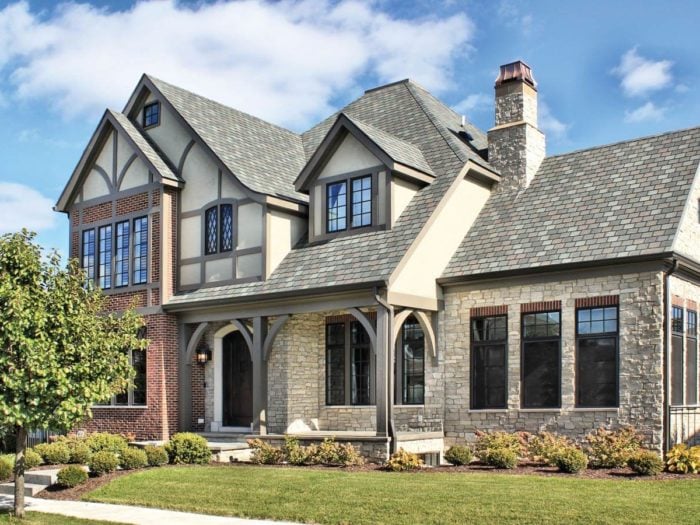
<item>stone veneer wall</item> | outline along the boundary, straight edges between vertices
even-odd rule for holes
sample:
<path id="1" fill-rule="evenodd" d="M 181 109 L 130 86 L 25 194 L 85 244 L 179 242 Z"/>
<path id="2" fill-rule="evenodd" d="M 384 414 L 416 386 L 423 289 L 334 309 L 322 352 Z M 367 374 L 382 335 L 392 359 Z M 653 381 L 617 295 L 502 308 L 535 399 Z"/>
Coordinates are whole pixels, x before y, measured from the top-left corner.
<path id="1" fill-rule="evenodd" d="M 445 374 L 445 427 L 447 444 L 473 440 L 475 430 L 537 431 L 542 430 L 555 431 L 579 440 L 598 426 L 631 424 L 644 434 L 648 445 L 660 450 L 663 439 L 663 292 L 662 273 L 657 271 L 619 275 L 541 279 L 530 284 L 497 284 L 448 289 L 445 294 L 445 308 L 442 314 L 438 337 L 443 343 Z M 575 298 L 619 295 L 620 309 L 620 409 L 575 409 Z M 562 408 L 550 410 L 520 410 L 520 305 L 526 303 L 561 300 L 562 309 Z M 470 330 L 470 308 L 508 305 L 508 408 L 504 410 L 470 410 Z"/>

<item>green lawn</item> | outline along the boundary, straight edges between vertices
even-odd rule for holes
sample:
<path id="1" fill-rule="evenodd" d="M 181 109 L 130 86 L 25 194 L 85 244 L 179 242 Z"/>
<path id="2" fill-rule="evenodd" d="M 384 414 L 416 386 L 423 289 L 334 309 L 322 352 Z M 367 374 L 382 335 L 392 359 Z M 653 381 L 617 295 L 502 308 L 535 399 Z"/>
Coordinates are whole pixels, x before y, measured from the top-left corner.
<path id="1" fill-rule="evenodd" d="M 105 524 L 110 522 L 97 521 L 66 517 L 53 514 L 49 514 L 33 512 L 28 512 L 23 520 L 16 519 L 5 512 L 0 511 L 0 524 L 25 525 L 86 525 Z"/>
<path id="2" fill-rule="evenodd" d="M 153 469 L 118 478 L 83 498 L 92 501 L 132 504 L 213 514 L 332 524 L 347 523 L 435 524 L 440 523 L 574 523 L 697 524 L 700 518 L 700 479 L 682 479 L 670 481 L 600 480 L 554 477 L 505 475 L 482 473 L 422 473 L 414 474 L 252 467 L 181 467 Z"/>

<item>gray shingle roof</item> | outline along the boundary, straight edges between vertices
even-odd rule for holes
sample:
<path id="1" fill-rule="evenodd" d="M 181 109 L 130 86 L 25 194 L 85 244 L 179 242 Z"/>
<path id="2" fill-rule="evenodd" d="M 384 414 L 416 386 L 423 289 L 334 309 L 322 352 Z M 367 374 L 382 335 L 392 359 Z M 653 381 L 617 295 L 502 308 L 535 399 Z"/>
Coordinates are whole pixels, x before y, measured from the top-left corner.
<path id="1" fill-rule="evenodd" d="M 152 77 L 147 77 L 214 153 L 239 180 L 245 186 L 258 193 L 285 197 L 302 202 L 307 202 L 309 197 L 295 191 L 293 182 L 306 161 L 301 137 L 293 132 Z"/>
<path id="2" fill-rule="evenodd" d="M 155 150 L 151 144 L 144 136 L 124 114 L 110 110 L 106 110 L 108 114 L 115 119 L 118 124 L 129 137 L 158 172 L 164 178 L 179 182 L 183 182 L 171 168 Z"/>
<path id="3" fill-rule="evenodd" d="M 520 192 L 497 193 L 492 195 L 441 277 L 452 278 L 560 264 L 586 262 L 669 252 L 700 160 L 700 127 L 551 157 L 545 159 L 529 188 Z"/>

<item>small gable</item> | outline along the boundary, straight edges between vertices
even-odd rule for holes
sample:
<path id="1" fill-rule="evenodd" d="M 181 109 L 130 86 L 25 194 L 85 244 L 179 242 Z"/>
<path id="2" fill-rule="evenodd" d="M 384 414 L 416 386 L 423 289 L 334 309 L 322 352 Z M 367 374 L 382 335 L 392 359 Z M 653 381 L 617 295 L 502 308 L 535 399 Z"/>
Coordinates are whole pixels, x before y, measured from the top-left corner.
<path id="1" fill-rule="evenodd" d="M 331 177 L 338 175 L 376 167 L 382 165 L 382 162 L 357 140 L 353 135 L 348 133 L 339 141 L 339 145 L 320 172 L 318 176 L 319 179 Z"/>

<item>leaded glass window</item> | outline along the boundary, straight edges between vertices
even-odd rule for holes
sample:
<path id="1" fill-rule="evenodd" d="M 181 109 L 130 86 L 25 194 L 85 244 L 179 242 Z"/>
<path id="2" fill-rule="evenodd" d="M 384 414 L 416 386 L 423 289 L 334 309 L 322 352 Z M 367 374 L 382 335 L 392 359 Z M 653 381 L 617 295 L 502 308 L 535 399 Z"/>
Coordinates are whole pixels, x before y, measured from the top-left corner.
<path id="1" fill-rule="evenodd" d="M 112 225 L 107 225 L 99 228 L 98 232 L 99 252 L 98 283 L 99 287 L 103 289 L 107 289 L 111 288 L 112 282 L 112 256 L 113 252 L 112 243 Z"/>
<path id="2" fill-rule="evenodd" d="M 425 379 L 424 375 L 425 355 L 425 340 L 423 331 L 419 323 L 414 316 L 410 316 L 404 323 L 402 327 L 401 338 L 401 377 L 402 395 L 401 399 L 403 404 L 424 404 Z"/>
<path id="3" fill-rule="evenodd" d="M 218 210 L 216 206 L 206 209 L 205 216 L 205 254 L 209 255 L 212 254 L 217 253 L 218 241 Z"/>
<path id="4" fill-rule="evenodd" d="M 148 254 L 148 217 L 142 217 L 134 220 L 133 270 L 133 284 L 143 284 L 147 282 Z"/>
<path id="5" fill-rule="evenodd" d="M 130 235 L 130 225 L 129 221 L 124 221 L 116 224 L 116 241 L 115 264 L 115 287 L 124 287 L 129 285 L 129 267 Z"/>
<path id="6" fill-rule="evenodd" d="M 373 401 L 373 381 L 374 359 L 370 345 L 369 336 L 360 322 L 350 320 L 330 322 L 326 325 L 326 405 L 370 405 Z"/>
<path id="7" fill-rule="evenodd" d="M 558 408 L 560 404 L 561 348 L 561 336 L 560 315 L 559 311 L 544 312 L 523 314 L 522 321 L 523 327 L 522 362 L 522 408 Z"/>
<path id="8" fill-rule="evenodd" d="M 591 408 L 600 407 L 615 407 L 618 403 L 618 307 L 584 308 L 577 310 L 577 344 L 576 367 L 576 406 L 581 407 Z"/>
<path id="9" fill-rule="evenodd" d="M 82 234 L 82 268 L 86 271 L 86 276 L 89 281 L 94 281 L 95 277 L 95 229 L 90 229 L 88 230 L 84 230 Z"/>
<path id="10" fill-rule="evenodd" d="M 233 206 L 230 204 L 222 204 L 220 207 L 220 222 L 221 226 L 220 239 L 220 249 L 222 252 L 231 251 L 233 246 Z"/>
<path id="11" fill-rule="evenodd" d="M 327 185 L 327 194 L 326 198 L 327 212 L 327 231 L 330 233 L 345 230 L 347 227 L 347 183 L 344 181 Z"/>
<path id="12" fill-rule="evenodd" d="M 351 224 L 352 228 L 368 226 L 372 225 L 372 176 L 370 175 L 352 179 L 352 189 L 351 204 L 352 202 Z"/>

